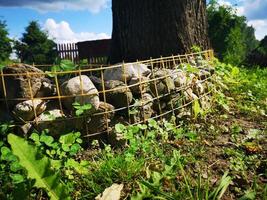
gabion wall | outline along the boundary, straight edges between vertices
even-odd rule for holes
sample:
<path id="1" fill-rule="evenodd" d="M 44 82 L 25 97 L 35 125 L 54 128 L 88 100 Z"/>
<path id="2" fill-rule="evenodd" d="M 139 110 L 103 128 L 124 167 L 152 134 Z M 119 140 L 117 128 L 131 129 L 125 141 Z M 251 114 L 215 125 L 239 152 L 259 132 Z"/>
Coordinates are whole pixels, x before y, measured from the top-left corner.
<path id="1" fill-rule="evenodd" d="M 54 72 L 41 70 L 45 67 L 49 70 L 49 66 L 37 66 L 22 64 L 16 64 L 2 68 L 0 76 L 0 101 L 1 121 L 12 120 L 17 124 L 18 130 L 24 134 L 28 134 L 34 130 L 43 131 L 41 130 L 48 129 L 52 135 L 57 136 L 66 132 L 75 130 L 79 131 L 86 137 L 91 137 L 111 132 L 116 123 L 133 124 L 143 123 L 150 119 L 163 120 L 175 115 L 178 120 L 192 115 L 192 103 L 197 100 L 202 109 L 206 109 L 210 106 L 209 97 L 213 87 L 212 82 L 212 77 L 214 70 L 211 64 L 213 57 L 213 50 L 207 50 L 202 52 L 184 55 L 165 57 L 132 63 L 123 63 L 112 66 L 80 66 L 76 71 L 62 71 Z"/>

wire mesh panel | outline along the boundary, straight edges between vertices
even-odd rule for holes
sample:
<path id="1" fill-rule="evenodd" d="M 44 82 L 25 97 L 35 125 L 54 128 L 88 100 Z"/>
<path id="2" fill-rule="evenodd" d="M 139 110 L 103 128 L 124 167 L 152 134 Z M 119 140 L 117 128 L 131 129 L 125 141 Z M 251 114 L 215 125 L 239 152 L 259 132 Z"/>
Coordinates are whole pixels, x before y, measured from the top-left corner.
<path id="1" fill-rule="evenodd" d="M 48 129 L 52 135 L 59 135 L 69 131 L 77 130 L 83 133 L 84 137 L 93 137 L 104 134 L 108 134 L 113 131 L 114 125 L 118 123 L 131 124 L 135 124 L 144 123 L 151 119 L 161 120 L 170 118 L 175 115 L 178 119 L 192 115 L 191 103 L 196 102 L 202 107 L 209 107 L 208 102 L 208 97 L 212 90 L 212 85 L 211 80 L 214 70 L 210 64 L 213 57 L 213 50 L 203 51 L 203 52 L 152 59 L 144 61 L 138 61 L 134 63 L 122 63 L 111 66 L 104 65 L 86 66 L 81 66 L 72 71 L 41 71 L 42 66 L 32 66 L 24 64 L 17 64 L 5 67 L 1 71 L 0 93 L 1 97 L 0 101 L 1 121 L 6 120 L 14 120 L 22 134 L 28 134 L 34 130 L 43 131 L 41 130 Z"/>

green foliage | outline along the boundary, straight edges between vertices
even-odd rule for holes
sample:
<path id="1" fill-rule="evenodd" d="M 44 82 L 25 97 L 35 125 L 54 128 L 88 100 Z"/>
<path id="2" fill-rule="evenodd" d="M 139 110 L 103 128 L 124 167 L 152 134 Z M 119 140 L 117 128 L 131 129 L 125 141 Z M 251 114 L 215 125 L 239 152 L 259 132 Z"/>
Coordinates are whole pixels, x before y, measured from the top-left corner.
<path id="1" fill-rule="evenodd" d="M 92 109 L 92 105 L 89 103 L 83 104 L 82 106 L 79 102 L 75 102 L 72 104 L 75 109 L 75 112 L 76 116 L 80 116 L 85 114 Z"/>
<path id="2" fill-rule="evenodd" d="M 77 65 L 75 65 L 72 61 L 68 60 L 58 60 L 57 58 L 56 63 L 56 64 L 51 67 L 51 72 L 49 71 L 45 72 L 47 73 L 49 77 L 55 77 L 56 75 L 56 74 L 52 72 L 65 72 L 72 71 L 77 69 Z M 67 74 L 58 74 L 58 76 L 70 76 Z"/>
<path id="3" fill-rule="evenodd" d="M 265 36 L 260 42 L 259 46 L 248 55 L 244 64 L 248 66 L 254 66 L 267 67 L 267 36 Z"/>
<path id="4" fill-rule="evenodd" d="M 267 82 L 265 77 L 267 76 L 267 70 L 258 68 L 249 69 L 243 68 L 238 68 L 231 65 L 226 65 L 222 63 L 217 63 L 217 72 L 222 78 L 222 80 L 217 80 L 217 83 L 224 82 L 224 86 L 221 89 L 221 91 L 227 91 L 231 92 L 232 97 L 227 97 L 224 93 L 220 91 L 216 93 L 216 99 L 218 104 L 228 111 L 230 110 L 230 103 L 231 105 L 234 98 L 235 100 L 235 106 L 239 109 L 241 113 L 253 115 L 258 113 L 259 115 L 266 116 L 267 104 L 266 105 L 267 91 Z"/>
<path id="5" fill-rule="evenodd" d="M 33 63 L 38 64 L 52 64 L 54 63 L 57 56 L 56 53 L 56 44 L 50 39 L 48 39 L 48 36 L 46 32 L 42 31 L 39 25 L 36 21 L 31 21 L 27 27 L 26 26 L 25 32 L 20 40 L 21 41 L 15 41 L 14 45 L 14 49 L 15 49 L 18 56 L 21 60 L 23 62 L 31 64 Z"/>
<path id="6" fill-rule="evenodd" d="M 201 116 L 203 112 L 200 105 L 198 100 L 195 100 L 193 103 L 193 109 L 194 117 L 197 118 L 200 114 Z"/>
<path id="7" fill-rule="evenodd" d="M 202 51 L 201 47 L 194 45 L 191 47 L 191 51 L 195 53 L 201 52 Z"/>
<path id="8" fill-rule="evenodd" d="M 52 159 L 52 167 L 58 170 L 64 174 L 64 177 L 68 180 L 74 179 L 76 173 L 77 174 L 83 175 L 88 173 L 88 162 L 86 161 L 77 162 L 74 158 L 82 149 L 81 145 L 82 141 L 80 132 L 66 134 L 66 135 L 61 135 L 57 142 L 52 136 L 47 135 L 46 131 L 43 131 L 41 135 L 34 133 L 29 137 L 41 151 L 45 155 Z"/>
<path id="9" fill-rule="evenodd" d="M 249 52 L 253 50 L 258 46 L 258 42 L 255 37 L 255 31 L 253 27 L 247 25 L 245 16 L 238 16 L 234 8 L 227 6 L 223 5 L 219 5 L 216 0 L 214 0 L 209 3 L 207 10 L 208 19 L 209 27 L 209 35 L 211 42 L 212 46 L 218 55 L 220 59 L 227 63 L 235 64 L 239 64 L 244 61 Z"/>
<path id="10" fill-rule="evenodd" d="M 51 199 L 55 200 L 64 199 L 70 199 L 66 186 L 60 181 L 60 177 L 58 173 L 51 169 L 51 161 L 48 157 L 40 155 L 37 147 L 30 144 L 25 140 L 19 137 L 9 133 L 8 137 L 8 141 L 11 146 L 13 154 L 19 157 L 19 162 L 23 167 L 27 169 L 29 179 L 35 179 L 35 183 L 34 186 L 38 188 L 42 188 L 46 190 Z"/>
<path id="11" fill-rule="evenodd" d="M 11 43 L 11 39 L 9 39 L 8 34 L 8 32 L 5 21 L 1 21 L 0 19 L 0 64 L 9 59 L 9 57 L 12 52 Z"/>

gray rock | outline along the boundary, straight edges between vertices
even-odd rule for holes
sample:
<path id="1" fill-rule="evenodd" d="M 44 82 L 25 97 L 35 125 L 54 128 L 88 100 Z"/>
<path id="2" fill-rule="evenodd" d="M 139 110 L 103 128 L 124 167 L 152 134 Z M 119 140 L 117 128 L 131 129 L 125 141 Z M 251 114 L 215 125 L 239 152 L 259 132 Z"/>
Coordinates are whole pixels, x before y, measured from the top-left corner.
<path id="1" fill-rule="evenodd" d="M 60 110 L 54 109 L 56 110 L 53 110 L 47 111 L 38 116 L 35 121 L 37 122 L 34 125 L 36 129 L 40 132 L 46 129 L 50 131 L 48 132 L 53 136 L 58 136 L 65 133 L 69 131 L 74 131 L 70 128 L 73 127 L 73 122 L 67 120 L 66 115 Z"/>
<path id="2" fill-rule="evenodd" d="M 127 82 L 130 81 L 133 77 L 137 77 L 138 78 L 142 76 L 147 76 L 149 75 L 151 71 L 145 64 L 131 63 L 127 63 L 123 64 L 125 65 L 121 64 L 116 68 L 106 69 L 104 72 L 104 79 L 107 80 L 119 80 L 125 83 L 125 79 Z"/>
<path id="3" fill-rule="evenodd" d="M 154 112 L 153 107 L 153 98 L 150 94 L 146 93 L 144 94 L 143 94 L 141 99 L 137 101 L 133 104 L 133 108 L 131 109 L 130 114 L 131 122 L 134 123 L 140 122 L 146 120 L 147 120 L 152 117 L 152 116 Z"/>
<path id="4" fill-rule="evenodd" d="M 187 86 L 192 87 L 195 85 L 198 79 L 198 78 L 195 74 L 191 73 L 189 73 L 187 79 L 187 84 L 186 82 Z"/>
<path id="5" fill-rule="evenodd" d="M 25 101 L 20 103 L 16 105 L 13 111 L 14 116 L 18 119 L 25 121 L 30 121 L 34 119 L 36 114 L 37 116 L 44 112 L 46 109 L 46 102 L 42 100 L 34 99 L 33 101 L 31 100 Z"/>
<path id="6" fill-rule="evenodd" d="M 198 98 L 199 97 L 195 94 L 194 94 L 192 89 L 190 88 L 187 89 L 187 90 L 183 92 L 183 93 L 185 97 L 185 101 L 188 103 L 194 100 L 197 100 Z"/>
<path id="7" fill-rule="evenodd" d="M 6 67 L 3 70 L 3 74 L 8 74 L 13 76 L 4 76 L 5 87 L 7 92 L 6 97 L 10 99 L 17 98 L 31 98 L 31 94 L 34 98 L 40 89 L 42 84 L 42 79 L 45 77 L 44 72 L 30 65 L 24 64 L 14 64 L 14 65 Z M 3 89 L 1 77 L 0 78 L 0 96 L 4 96 L 4 89 Z M 28 76 L 27 76 L 26 72 L 27 73 L 33 73 Z M 12 104 L 11 101 L 8 103 Z"/>
<path id="8" fill-rule="evenodd" d="M 186 86 L 187 81 L 187 77 L 185 72 L 180 69 L 175 69 L 177 70 L 172 70 L 171 75 L 172 73 L 172 77 L 174 81 L 175 87 L 178 88 Z"/>
<path id="9" fill-rule="evenodd" d="M 189 118 L 193 115 L 192 114 L 189 108 L 188 107 L 184 107 L 186 108 L 183 108 L 179 110 L 179 115 L 178 113 L 177 118 L 181 118 L 179 119 L 184 118 Z"/>
<path id="10" fill-rule="evenodd" d="M 62 84 L 61 89 L 62 94 L 66 96 L 74 96 L 76 97 L 65 98 L 63 101 L 64 106 L 71 111 L 73 108 L 72 104 L 75 102 L 81 103 L 79 104 L 83 105 L 89 103 L 93 106 L 92 112 L 98 109 L 100 101 L 98 91 L 88 76 L 82 75 L 83 76 L 78 76 L 71 79 Z"/>
<path id="11" fill-rule="evenodd" d="M 138 95 L 143 94 L 147 92 L 148 92 L 149 88 L 149 78 L 147 77 L 141 76 L 140 78 L 136 77 L 133 77 L 130 81 L 129 83 L 130 89 L 134 95 Z"/>
<path id="12" fill-rule="evenodd" d="M 205 91 L 205 89 L 201 82 L 200 81 L 196 81 L 195 85 L 193 85 L 192 90 L 193 88 L 193 93 L 198 95 L 198 96 L 202 95 Z"/>
<path id="13" fill-rule="evenodd" d="M 27 123 L 25 124 L 16 126 L 16 132 L 20 135 L 24 136 L 28 136 L 32 130 L 33 126 L 32 123 Z"/>
<path id="14" fill-rule="evenodd" d="M 211 75 L 211 73 L 207 71 L 202 69 L 202 70 L 199 71 L 198 75 L 200 79 L 200 80 L 204 80 L 210 77 Z"/>
<path id="15" fill-rule="evenodd" d="M 107 131 L 107 129 L 111 127 L 110 123 L 113 118 L 115 114 L 115 109 L 113 105 L 104 102 L 100 102 L 99 108 L 98 109 L 91 118 L 91 120 L 88 120 L 87 123 L 87 134 L 90 134 L 103 132 Z"/>
<path id="16" fill-rule="evenodd" d="M 103 86 L 101 81 L 99 78 L 92 76 L 90 77 L 93 82 L 98 90 L 99 90 L 100 95 L 100 99 L 103 101 L 105 101 L 110 104 L 114 106 L 116 107 L 114 108 L 119 108 L 126 107 L 131 103 L 133 99 L 133 95 L 131 91 L 128 86 L 121 81 L 117 80 L 113 80 L 107 81 L 104 82 L 105 90 L 105 95 L 104 97 Z M 110 91 L 107 90 L 112 90 Z M 128 104 L 127 102 L 128 100 Z"/>
<path id="17" fill-rule="evenodd" d="M 151 76 L 151 79 L 155 79 L 150 82 L 150 89 L 154 96 L 157 96 L 157 92 L 160 95 L 164 94 L 168 94 L 168 93 L 173 91 L 174 89 L 175 91 L 175 85 L 171 75 L 169 71 L 170 70 L 159 69 L 155 69 Z"/>
<path id="18" fill-rule="evenodd" d="M 192 66 L 196 66 L 197 65 L 196 60 L 194 57 L 195 56 L 190 56 L 188 60 L 189 60 L 189 64 Z"/>
<path id="19" fill-rule="evenodd" d="M 106 90 L 112 90 L 105 93 L 106 97 L 106 101 L 112 105 L 116 108 L 121 108 L 126 107 L 131 104 L 132 100 L 133 100 L 133 96 L 131 91 L 128 87 L 128 86 L 123 83 L 123 82 L 115 80 L 105 81 L 105 86 Z"/>
<path id="20" fill-rule="evenodd" d="M 51 80 L 50 80 L 46 78 L 45 77 L 42 81 L 42 84 L 40 89 L 36 95 L 36 97 L 48 97 L 55 96 L 57 94 L 56 87 L 54 84 L 52 84 Z"/>

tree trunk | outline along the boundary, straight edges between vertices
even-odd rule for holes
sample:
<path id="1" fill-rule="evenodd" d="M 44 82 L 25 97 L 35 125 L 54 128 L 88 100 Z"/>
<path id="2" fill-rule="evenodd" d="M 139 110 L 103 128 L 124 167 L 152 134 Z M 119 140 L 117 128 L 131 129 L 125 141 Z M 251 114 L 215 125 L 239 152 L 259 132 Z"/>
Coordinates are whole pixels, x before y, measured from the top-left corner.
<path id="1" fill-rule="evenodd" d="M 111 50 L 110 61 L 112 64 L 117 63 L 122 61 L 129 62 L 146 59 L 153 57 L 168 56 L 174 54 L 180 54 L 190 52 L 190 48 L 194 45 L 197 45 L 205 49 L 209 48 L 209 43 L 207 31 L 206 8 L 206 0 L 112 0 L 113 22 L 113 28 Z"/>

